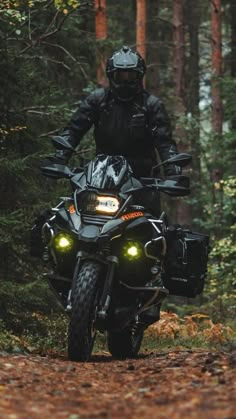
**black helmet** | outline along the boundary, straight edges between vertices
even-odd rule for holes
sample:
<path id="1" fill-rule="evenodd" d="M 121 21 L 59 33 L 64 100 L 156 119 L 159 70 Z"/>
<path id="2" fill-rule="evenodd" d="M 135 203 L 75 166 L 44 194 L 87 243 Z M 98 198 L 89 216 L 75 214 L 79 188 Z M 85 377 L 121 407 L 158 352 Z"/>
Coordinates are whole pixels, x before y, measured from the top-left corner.
<path id="1" fill-rule="evenodd" d="M 146 67 L 145 62 L 139 53 L 133 50 L 127 46 L 123 46 L 120 50 L 114 53 L 111 58 L 108 59 L 106 69 L 106 73 L 110 83 L 110 87 L 112 91 L 115 95 L 120 101 L 130 101 L 141 91 L 143 87 L 142 80 L 144 76 L 146 71 Z"/>

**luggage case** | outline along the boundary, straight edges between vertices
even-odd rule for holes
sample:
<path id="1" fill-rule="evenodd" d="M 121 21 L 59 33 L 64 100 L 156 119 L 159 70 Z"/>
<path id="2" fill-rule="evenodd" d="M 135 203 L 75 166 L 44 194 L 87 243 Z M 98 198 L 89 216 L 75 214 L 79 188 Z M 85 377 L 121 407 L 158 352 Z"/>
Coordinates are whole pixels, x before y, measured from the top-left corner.
<path id="1" fill-rule="evenodd" d="M 207 266 L 209 250 L 209 236 L 185 229 L 178 225 L 168 227 L 166 234 L 167 248 L 167 253 L 165 258 L 163 280 L 164 285 L 169 291 L 171 295 L 184 296 L 193 298 L 202 293 L 207 272 Z"/>

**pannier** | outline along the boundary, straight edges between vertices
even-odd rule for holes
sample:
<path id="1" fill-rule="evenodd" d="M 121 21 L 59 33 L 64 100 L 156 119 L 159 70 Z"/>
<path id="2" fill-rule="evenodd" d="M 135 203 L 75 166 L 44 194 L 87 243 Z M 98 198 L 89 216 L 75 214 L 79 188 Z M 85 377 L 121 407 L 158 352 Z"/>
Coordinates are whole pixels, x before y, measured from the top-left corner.
<path id="1" fill-rule="evenodd" d="M 169 291 L 171 295 L 190 297 L 195 297 L 203 292 L 205 278 L 207 271 L 207 265 L 209 250 L 209 236 L 191 231 L 183 228 L 179 225 L 168 226 L 166 234 L 167 248 L 167 252 L 164 265 L 163 284 Z"/>

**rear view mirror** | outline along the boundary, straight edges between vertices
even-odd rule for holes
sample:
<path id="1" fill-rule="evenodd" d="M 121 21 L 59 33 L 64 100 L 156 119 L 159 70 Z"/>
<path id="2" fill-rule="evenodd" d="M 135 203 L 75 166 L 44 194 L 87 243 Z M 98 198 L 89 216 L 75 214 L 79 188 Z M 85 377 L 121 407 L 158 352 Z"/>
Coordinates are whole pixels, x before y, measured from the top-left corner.
<path id="1" fill-rule="evenodd" d="M 190 163 L 192 159 L 192 157 L 190 154 L 184 153 L 180 153 L 175 155 L 174 156 L 167 160 L 162 162 L 159 164 L 153 167 L 153 170 L 158 168 L 164 165 L 173 164 L 178 165 L 176 166 L 184 167 Z"/>
<path id="2" fill-rule="evenodd" d="M 71 146 L 71 145 L 67 139 L 62 136 L 53 136 L 52 138 L 52 142 L 55 148 L 64 150 L 68 150 L 73 151 L 75 152 L 75 148 Z"/>
<path id="3" fill-rule="evenodd" d="M 166 161 L 169 164 L 173 163 L 181 167 L 184 167 L 190 163 L 192 159 L 192 156 L 186 153 L 179 153 L 181 154 L 177 154 L 171 158 Z"/>

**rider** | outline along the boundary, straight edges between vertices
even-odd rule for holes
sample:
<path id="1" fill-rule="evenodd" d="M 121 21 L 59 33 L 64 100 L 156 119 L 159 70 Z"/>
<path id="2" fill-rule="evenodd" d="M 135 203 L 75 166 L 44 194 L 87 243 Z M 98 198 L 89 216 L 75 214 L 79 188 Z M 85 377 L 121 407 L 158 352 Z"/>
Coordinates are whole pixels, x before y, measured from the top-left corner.
<path id="1" fill-rule="evenodd" d="M 83 101 L 65 129 L 60 135 L 67 139 L 73 147 L 77 147 L 85 133 L 93 126 L 96 146 L 96 154 L 123 155 L 132 167 L 135 176 L 150 176 L 152 167 L 156 164 L 156 149 L 162 162 L 178 153 L 176 144 L 172 137 L 170 121 L 162 101 L 157 97 L 148 93 L 143 87 L 143 78 L 146 72 L 146 66 L 145 62 L 139 53 L 124 45 L 119 51 L 115 52 L 107 61 L 106 72 L 109 82 L 109 88 L 99 88 L 95 90 Z M 57 149 L 52 162 L 66 163 L 71 156 L 71 152 Z M 176 175 L 180 174 L 180 167 L 173 165 L 167 165 L 164 170 L 166 176 Z"/>

